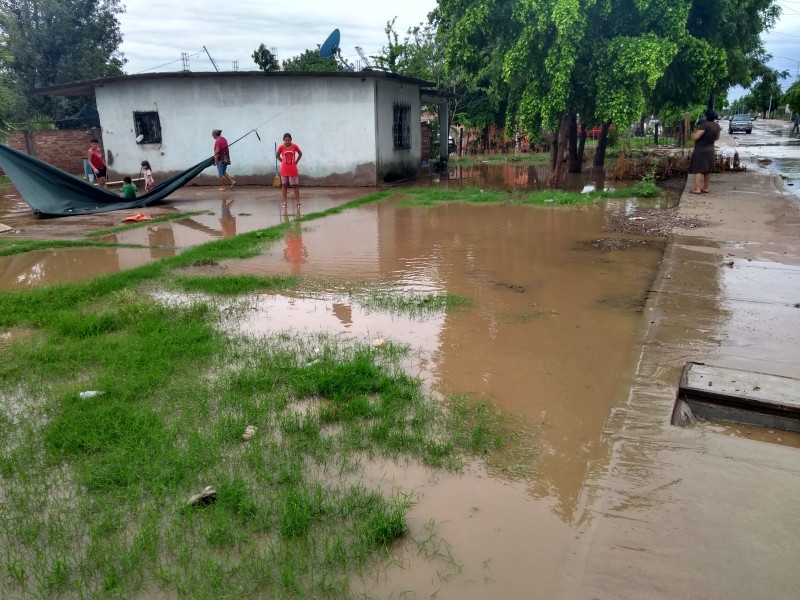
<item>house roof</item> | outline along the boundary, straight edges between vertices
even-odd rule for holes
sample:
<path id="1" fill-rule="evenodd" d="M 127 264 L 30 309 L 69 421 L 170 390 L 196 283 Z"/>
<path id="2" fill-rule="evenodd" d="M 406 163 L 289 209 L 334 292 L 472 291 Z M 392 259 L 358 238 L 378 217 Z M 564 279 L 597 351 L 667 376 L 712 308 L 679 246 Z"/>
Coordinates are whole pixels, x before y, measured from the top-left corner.
<path id="1" fill-rule="evenodd" d="M 93 96 L 96 88 L 113 83 L 133 81 L 172 79 L 225 78 L 248 78 L 259 77 L 282 78 L 291 77 L 381 79 L 418 85 L 422 88 L 433 86 L 430 82 L 385 71 L 377 70 L 363 70 L 358 72 L 339 72 L 327 73 L 277 71 L 273 72 L 248 71 L 202 72 L 181 71 L 177 72 L 163 72 L 115 76 L 67 83 L 34 89 L 29 93 L 42 96 Z"/>

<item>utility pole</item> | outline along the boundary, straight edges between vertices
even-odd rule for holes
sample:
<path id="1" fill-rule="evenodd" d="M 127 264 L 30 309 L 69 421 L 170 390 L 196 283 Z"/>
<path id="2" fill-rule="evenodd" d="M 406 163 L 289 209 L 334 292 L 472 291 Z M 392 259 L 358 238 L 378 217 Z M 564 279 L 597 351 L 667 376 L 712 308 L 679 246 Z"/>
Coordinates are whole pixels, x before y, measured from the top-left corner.
<path id="1" fill-rule="evenodd" d="M 203 46 L 204 51 L 205 51 L 209 58 L 216 71 L 219 72 L 219 68 L 218 68 L 216 63 L 210 54 L 205 46 Z"/>

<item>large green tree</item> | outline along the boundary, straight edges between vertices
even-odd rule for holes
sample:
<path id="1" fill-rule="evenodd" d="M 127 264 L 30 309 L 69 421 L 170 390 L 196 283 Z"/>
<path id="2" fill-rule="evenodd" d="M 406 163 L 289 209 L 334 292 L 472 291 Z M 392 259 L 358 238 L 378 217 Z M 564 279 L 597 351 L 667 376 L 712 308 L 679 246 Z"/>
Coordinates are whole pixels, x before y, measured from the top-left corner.
<path id="1" fill-rule="evenodd" d="M 625 128 L 658 102 L 665 104 L 685 96 L 690 102 L 714 89 L 747 78 L 761 48 L 757 35 L 774 22 L 779 10 L 776 0 L 556 0 L 438 0 L 443 20 L 452 31 L 452 40 L 447 49 L 447 67 L 482 75 L 487 93 L 507 93 L 507 109 L 529 133 L 544 129 L 552 132 L 551 181 L 556 181 L 567 151 L 568 128 L 574 127 L 576 112 L 587 123 L 614 122 Z M 677 68 L 668 88 L 658 91 L 658 86 L 674 63 Z M 506 89 L 491 76 L 500 72 Z M 711 23 L 712 18 L 724 20 L 730 14 L 729 22 Z M 743 28 L 743 35 L 737 35 L 737 27 Z"/>
<path id="2" fill-rule="evenodd" d="M 794 114 L 800 113 L 800 79 L 791 84 L 784 94 L 781 101 L 785 106 L 787 103 L 791 111 Z"/>
<path id="3" fill-rule="evenodd" d="M 0 59 L 0 67 L 25 91 L 41 87 L 74 81 L 121 74 L 125 61 L 119 49 L 122 38 L 117 15 L 125 10 L 119 0 L 0 0 L 0 33 L 6 37 L 8 52 L 14 57 L 13 61 Z M 88 99 L 47 98 L 27 96 L 27 114 L 42 113 L 57 119 L 71 114 Z M 28 115 L 17 115 L 22 118 Z"/>
<path id="4" fill-rule="evenodd" d="M 299 55 L 283 61 L 283 70 L 297 72 L 336 72 L 343 71 L 344 67 L 333 57 L 323 58 L 317 50 L 308 49 Z"/>

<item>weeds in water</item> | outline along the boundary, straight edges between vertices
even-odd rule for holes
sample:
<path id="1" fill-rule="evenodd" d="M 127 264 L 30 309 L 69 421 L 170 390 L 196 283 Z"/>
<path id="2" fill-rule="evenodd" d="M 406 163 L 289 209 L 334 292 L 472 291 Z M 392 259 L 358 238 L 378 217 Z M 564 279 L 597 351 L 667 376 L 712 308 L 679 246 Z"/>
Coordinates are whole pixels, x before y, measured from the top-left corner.
<path id="1" fill-rule="evenodd" d="M 365 343 L 344 344 L 323 335 L 306 339 L 286 334 L 255 340 L 227 337 L 217 326 L 220 317 L 214 307 L 200 301 L 167 307 L 124 285 L 127 280 L 102 280 L 79 285 L 28 293 L 26 297 L 50 301 L 31 309 L 22 320 L 32 324 L 32 333 L 2 351 L 0 403 L 0 465 L 4 502 L 0 505 L 1 595 L 127 597 L 158 591 L 193 597 L 346 597 L 351 575 L 381 556 L 406 531 L 410 497 L 398 492 L 386 496 L 355 483 L 359 463 L 370 457 L 419 461 L 433 467 L 458 468 L 469 455 L 490 456 L 505 444 L 506 426 L 488 406 L 458 399 L 447 410 L 399 366 L 404 349 L 390 345 L 379 350 Z M 217 490 L 213 501 L 189 507 L 187 498 L 210 484 Z M 242 433 L 248 424 L 257 427 L 254 437 L 242 442 Z M 101 390 L 100 396 L 80 397 L 83 390 Z"/>
<path id="2" fill-rule="evenodd" d="M 233 295 L 243 294 L 251 292 L 277 292 L 297 289 L 302 281 L 299 277 L 292 275 L 259 276 L 249 275 L 218 275 L 214 276 L 178 276 L 174 281 L 182 290 L 192 292 L 200 292 L 212 294 Z"/>
<path id="3" fill-rule="evenodd" d="M 452 189 L 404 189 L 398 201 L 403 206 L 431 206 L 444 202 L 460 202 L 478 204 L 490 204 L 505 203 L 550 206 L 561 206 L 589 204 L 607 199 L 639 197 L 652 197 L 661 193 L 654 182 L 643 180 L 631 187 L 605 191 L 595 191 L 587 193 L 565 191 L 556 189 L 542 190 L 526 193 L 518 191 L 487 190 L 475 188 Z"/>
<path id="4" fill-rule="evenodd" d="M 94 241 L 52 240 L 27 240 L 10 239 L 6 240 L 0 240 L 0 257 L 7 256 L 40 250 L 70 248 L 94 247 L 105 248 L 143 248 L 148 247 L 138 244 L 119 244 L 115 243 Z"/>

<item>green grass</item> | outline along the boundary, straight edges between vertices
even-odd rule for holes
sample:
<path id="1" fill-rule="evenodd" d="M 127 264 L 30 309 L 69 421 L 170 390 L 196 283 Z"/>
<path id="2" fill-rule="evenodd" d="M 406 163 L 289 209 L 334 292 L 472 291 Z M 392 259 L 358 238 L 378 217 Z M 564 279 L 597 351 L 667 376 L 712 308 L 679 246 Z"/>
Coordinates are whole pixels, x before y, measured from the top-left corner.
<path id="1" fill-rule="evenodd" d="M 456 166 L 469 167 L 487 163 L 494 165 L 501 163 L 523 164 L 544 164 L 549 162 L 550 158 L 549 153 L 528 153 L 516 154 L 511 153 L 507 154 L 499 154 L 475 156 L 467 155 L 460 157 L 451 157 L 448 162 L 450 166 Z"/>
<path id="2" fill-rule="evenodd" d="M 34 240 L 12 239 L 0 240 L 0 257 L 47 249 L 87 247 L 124 248 L 141 248 L 146 246 L 135 244 L 121 244 L 93 241 L 67 240 Z"/>
<path id="3" fill-rule="evenodd" d="M 203 214 L 213 214 L 208 211 L 191 211 L 189 212 L 181 212 L 157 217 L 144 221 L 121 225 L 104 229 L 96 230 L 84 233 L 83 236 L 88 237 L 96 237 L 108 235 L 139 228 L 149 226 L 153 224 L 175 220 Z"/>
<path id="4" fill-rule="evenodd" d="M 503 445 L 506 425 L 488 406 L 454 398 L 450 412 L 424 392 L 419 380 L 406 374 L 399 364 L 405 350 L 392 345 L 379 349 L 357 342 L 346 345 L 324 336 L 305 338 L 285 335 L 252 341 L 224 335 L 215 325 L 221 316 L 203 301 L 180 307 L 162 305 L 130 289 L 114 294 L 104 304 L 82 310 L 52 309 L 35 334 L 2 353 L 0 427 L 4 446 L 0 464 L 5 500 L 0 507 L 1 591 L 47 598 L 68 595 L 130 597 L 150 586 L 195 598 L 238 597 L 345 597 L 354 572 L 385 554 L 389 545 L 406 531 L 410 497 L 399 493 L 385 496 L 356 484 L 360 461 L 373 457 L 419 461 L 433 468 L 457 469 L 472 455 L 489 456 Z M 205 506 L 188 507 L 187 498 L 207 485 L 214 485 L 218 500 Z M 240 438 L 246 425 L 258 426 L 257 434 L 246 444 Z M 104 392 L 84 400 L 77 392 L 88 389 Z M 17 393 L 27 400 L 16 405 Z"/>
<path id="5" fill-rule="evenodd" d="M 588 193 L 570 192 L 556 189 L 535 191 L 528 193 L 517 191 L 509 191 L 473 188 L 455 189 L 405 189 L 398 193 L 400 197 L 399 203 L 405 206 L 431 206 L 444 202 L 462 202 L 476 204 L 516 203 L 532 205 L 557 206 L 588 204 L 608 199 L 639 197 L 648 198 L 659 195 L 660 191 L 651 178 L 646 178 L 632 186 L 611 191 L 597 191 Z"/>
<path id="6" fill-rule="evenodd" d="M 405 534 L 413 497 L 399 491 L 383 494 L 358 483 L 363 460 L 417 461 L 434 469 L 458 469 L 472 456 L 480 456 L 491 466 L 517 475 L 531 465 L 535 449 L 523 427 L 484 404 L 464 398 L 435 399 L 401 366 L 410 349 L 391 342 L 377 349 L 365 341 L 285 334 L 256 339 L 226 332 L 222 318 L 236 318 L 217 306 L 213 296 L 283 291 L 323 284 L 287 276 L 197 276 L 176 270 L 190 265 L 212 265 L 221 260 L 255 255 L 285 234 L 286 225 L 215 241 L 148 265 L 83 282 L 0 294 L 0 327 L 24 327 L 26 334 L 0 349 L 0 541 L 0 596 L 49 598 L 74 597 L 119 598 L 164 594 L 185 597 L 347 598 L 351 577 L 376 561 L 388 561 L 392 544 Z M 467 299 L 455 295 L 410 293 L 333 283 L 371 310 L 416 314 L 470 305 Z M 151 290 L 174 289 L 213 295 L 169 305 L 153 300 Z M 216 488 L 216 502 L 189 507 L 186 500 L 209 484 Z M 259 428 L 250 442 L 240 440 L 247 425 Z M 384 192 L 348 204 L 354 206 L 390 195 Z M 347 205 L 303 218 L 309 220 L 346 209 Z M 103 392 L 89 399 L 79 396 L 85 389 Z"/>

